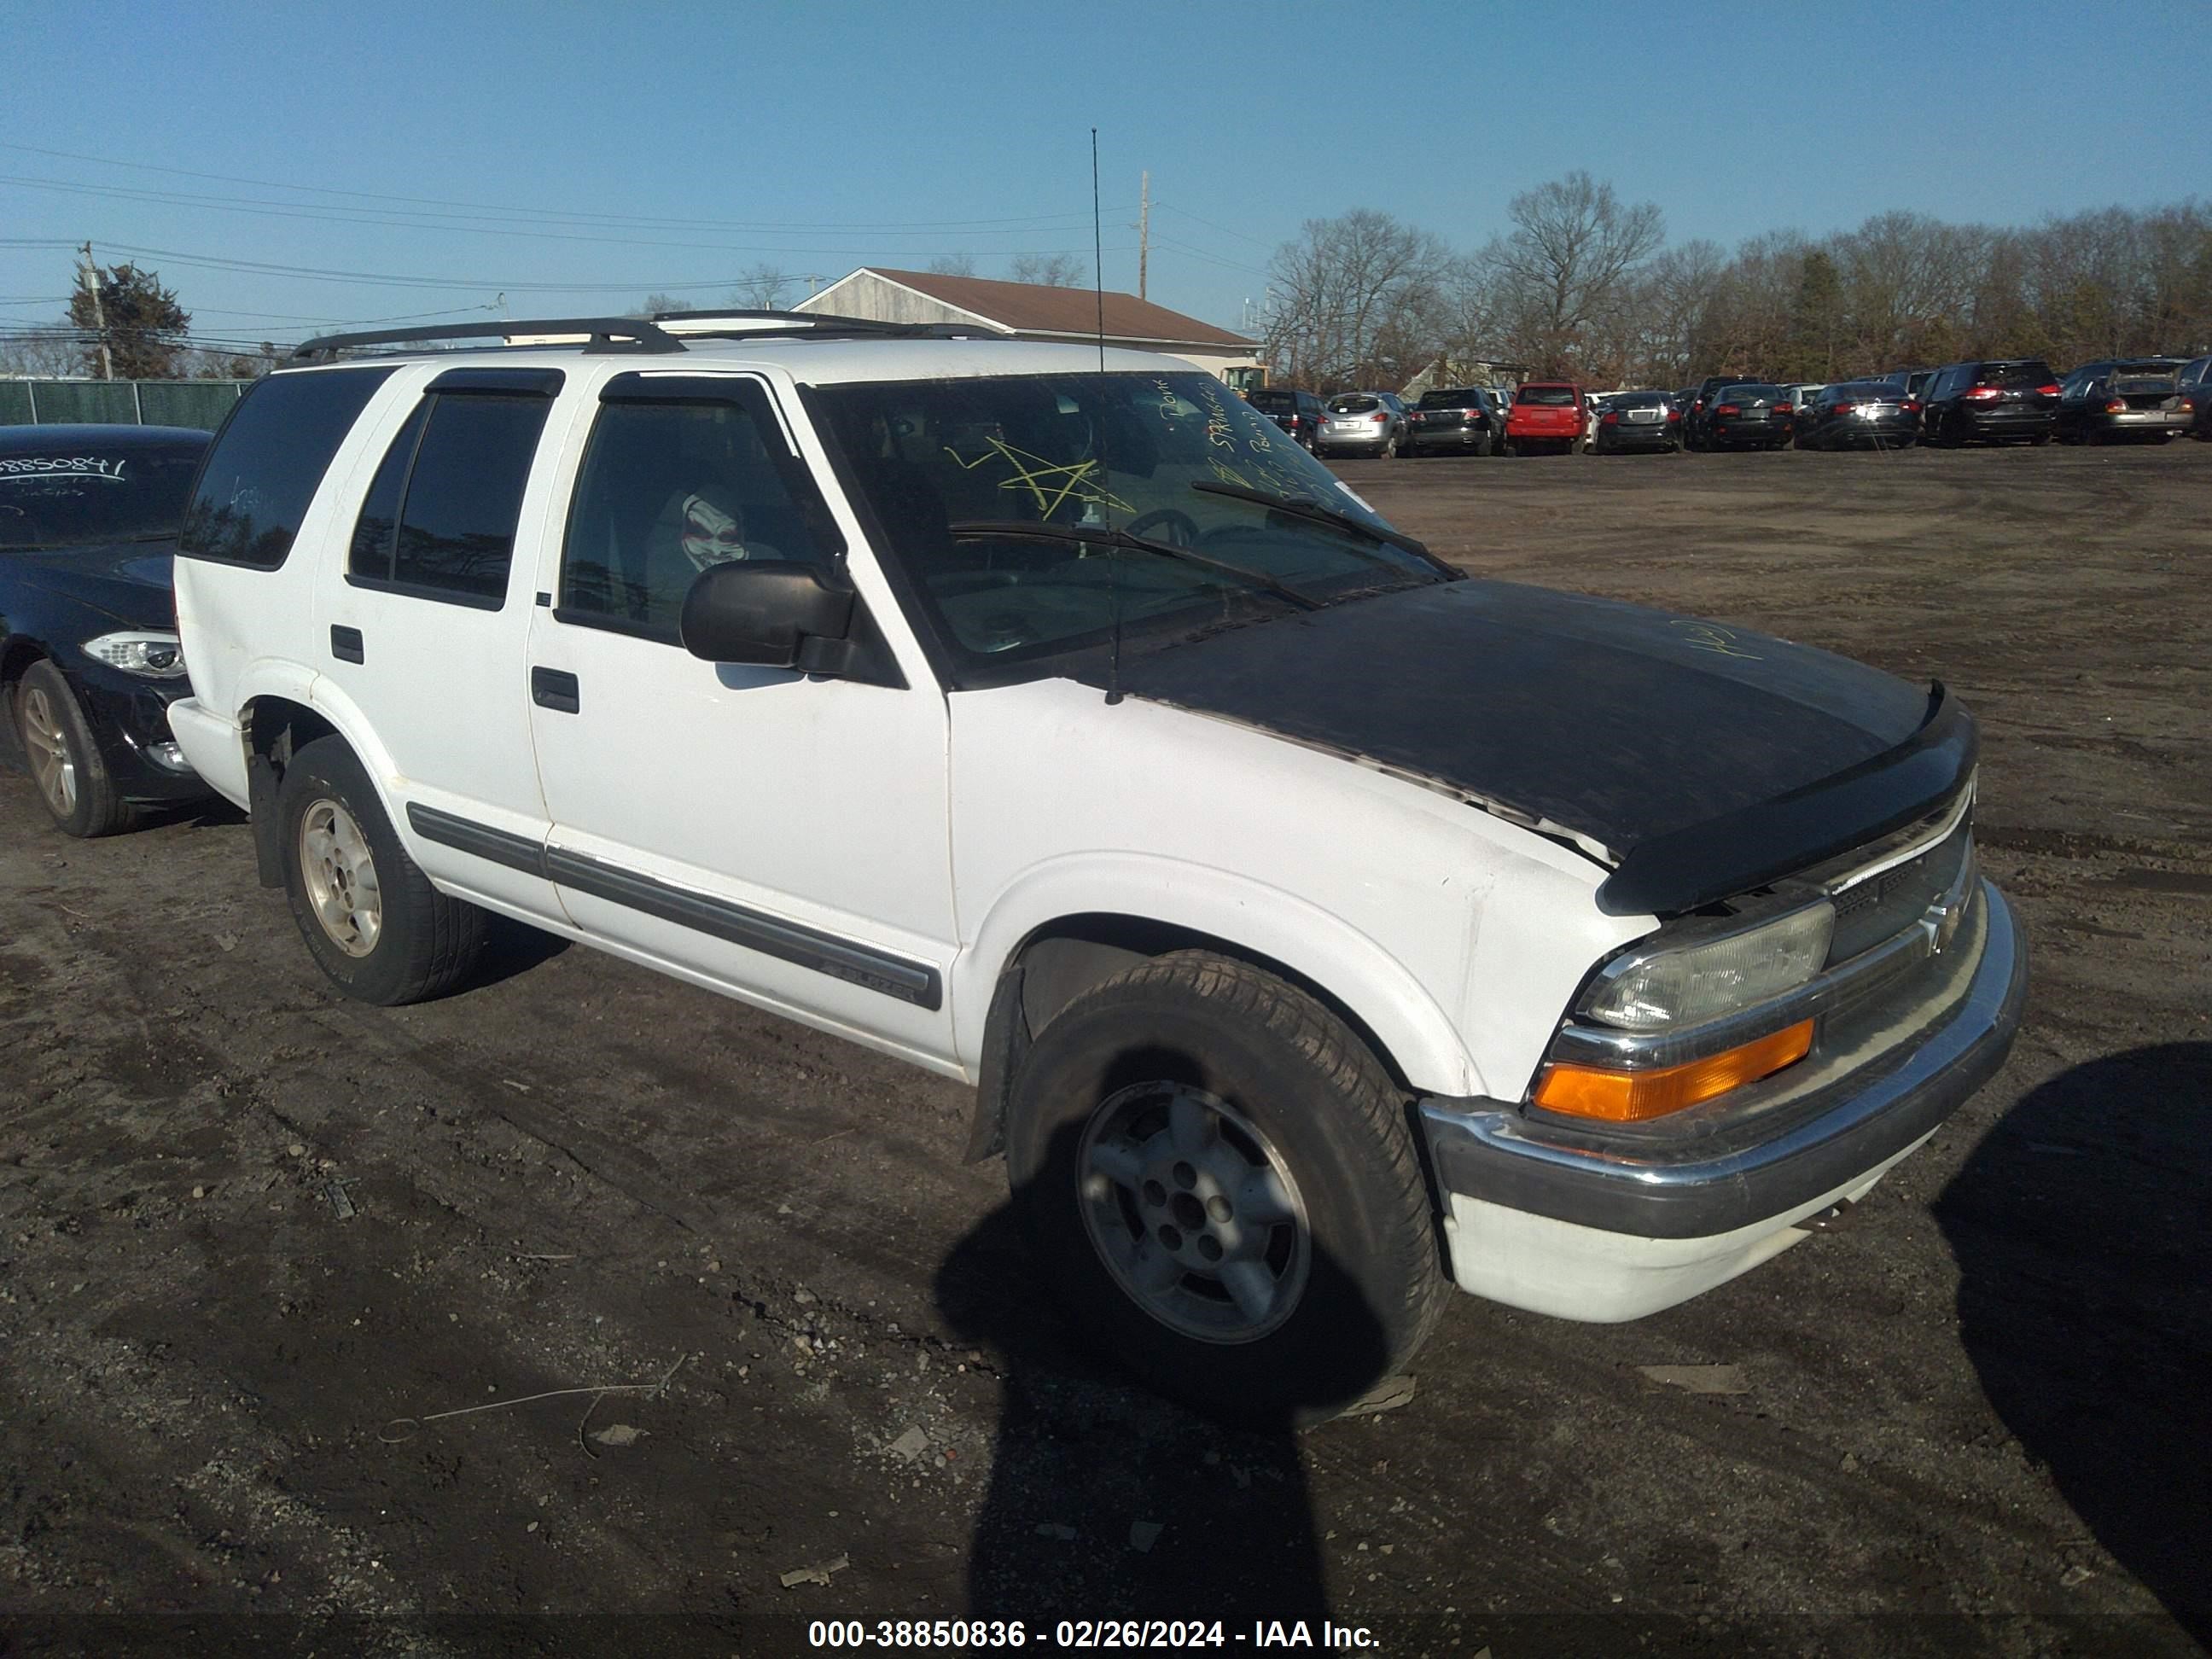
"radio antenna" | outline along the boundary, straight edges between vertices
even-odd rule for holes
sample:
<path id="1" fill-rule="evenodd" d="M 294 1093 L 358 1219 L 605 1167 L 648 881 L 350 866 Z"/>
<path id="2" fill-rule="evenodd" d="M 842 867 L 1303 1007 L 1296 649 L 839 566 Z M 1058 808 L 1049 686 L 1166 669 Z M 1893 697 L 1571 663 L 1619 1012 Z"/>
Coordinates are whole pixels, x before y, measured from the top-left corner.
<path id="1" fill-rule="evenodd" d="M 1104 400 L 1109 392 L 1103 378 L 1106 373 L 1106 338 L 1104 325 L 1103 276 L 1103 241 L 1097 149 L 1097 128 L 1091 129 L 1094 231 L 1094 282 L 1099 371 L 1102 376 L 1100 417 L 1094 424 L 1094 448 L 1102 476 L 1099 513 L 1111 532 L 1111 491 L 1108 484 L 1105 449 L 1106 409 Z M 1109 605 L 1111 620 L 1109 685 L 1104 702 L 1110 706 L 1123 701 L 1119 684 L 1122 624 L 1119 586 L 1120 547 L 1109 542 Z"/>

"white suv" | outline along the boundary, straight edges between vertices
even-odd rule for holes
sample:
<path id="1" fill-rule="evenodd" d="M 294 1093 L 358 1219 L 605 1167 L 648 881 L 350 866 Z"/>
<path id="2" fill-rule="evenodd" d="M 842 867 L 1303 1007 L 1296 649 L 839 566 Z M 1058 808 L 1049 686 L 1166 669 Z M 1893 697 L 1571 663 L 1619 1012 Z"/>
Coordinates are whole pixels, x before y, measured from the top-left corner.
<path id="1" fill-rule="evenodd" d="M 1462 576 L 1394 529 L 1218 380 L 1168 357 L 821 319 L 738 316 L 507 325 L 538 344 L 318 361 L 391 341 L 349 336 L 252 388 L 212 446 L 186 525 L 175 586 L 193 692 L 170 720 L 199 775 L 250 811 L 264 880 L 286 888 L 307 949 L 349 994 L 388 1005 L 456 988 L 495 911 L 977 1084 L 973 1154 L 1003 1151 L 1042 1267 L 1098 1341 L 1159 1387 L 1220 1413 L 1274 1423 L 1326 1417 L 1406 1362 L 1438 1316 L 1444 1285 L 1574 1320 L 1634 1318 L 1723 1282 L 1840 1214 L 1996 1067 L 2017 1024 L 2026 979 L 2020 938 L 1972 857 L 1974 726 L 1954 699 L 1778 640 L 1625 605 Z"/>

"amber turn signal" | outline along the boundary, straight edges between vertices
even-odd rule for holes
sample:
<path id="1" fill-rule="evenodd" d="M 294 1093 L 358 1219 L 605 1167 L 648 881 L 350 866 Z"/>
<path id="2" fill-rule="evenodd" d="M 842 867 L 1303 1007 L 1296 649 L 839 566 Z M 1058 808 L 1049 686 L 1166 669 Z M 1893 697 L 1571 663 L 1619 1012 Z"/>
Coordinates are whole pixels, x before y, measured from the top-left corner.
<path id="1" fill-rule="evenodd" d="M 1547 1067 L 1534 1093 L 1534 1103 L 1549 1111 L 1613 1122 L 1643 1121 L 1679 1111 L 1774 1073 L 1802 1059 L 1810 1049 L 1814 1023 L 1808 1019 L 1755 1041 L 1708 1057 L 1668 1067 L 1639 1071 L 1625 1071 L 1571 1064 L 1555 1064 Z"/>

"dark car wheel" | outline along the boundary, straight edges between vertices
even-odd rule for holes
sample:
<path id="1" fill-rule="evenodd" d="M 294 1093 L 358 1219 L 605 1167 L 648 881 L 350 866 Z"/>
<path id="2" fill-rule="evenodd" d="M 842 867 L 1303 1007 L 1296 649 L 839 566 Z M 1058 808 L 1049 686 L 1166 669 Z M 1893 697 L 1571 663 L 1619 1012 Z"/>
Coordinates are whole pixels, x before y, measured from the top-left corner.
<path id="1" fill-rule="evenodd" d="M 88 839 L 112 834 L 134 823 L 137 812 L 119 793 L 81 707 L 64 676 L 50 661 L 32 663 L 15 687 L 13 702 L 19 735 L 40 802 L 58 828 L 70 836 Z"/>
<path id="2" fill-rule="evenodd" d="M 1352 1404 L 1407 1362 L 1432 1330 L 1449 1290 L 1438 1262 L 1429 1197 L 1398 1088 L 1359 1038 L 1315 999 L 1255 967 L 1205 951 L 1180 951 L 1135 964 L 1079 995 L 1036 1037 L 1013 1085 L 1006 1149 L 1015 1202 L 1048 1275 L 1087 1339 L 1158 1390 L 1224 1419 L 1279 1428 L 1322 1421 Z"/>
<path id="3" fill-rule="evenodd" d="M 364 769 L 343 738 L 319 738 L 297 751 L 281 780 L 276 802 L 285 883 L 295 919 L 312 955 L 333 982 L 349 997 L 382 1006 L 425 1000 L 451 990 L 470 973 L 487 939 L 484 912 L 437 891 L 404 850 Z"/>

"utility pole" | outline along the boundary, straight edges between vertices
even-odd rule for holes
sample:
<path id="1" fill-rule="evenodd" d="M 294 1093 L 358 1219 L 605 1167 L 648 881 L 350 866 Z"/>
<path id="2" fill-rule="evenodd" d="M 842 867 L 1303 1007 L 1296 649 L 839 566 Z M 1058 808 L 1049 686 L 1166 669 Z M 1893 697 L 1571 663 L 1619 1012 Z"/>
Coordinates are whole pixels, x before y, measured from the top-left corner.
<path id="1" fill-rule="evenodd" d="M 1149 170 L 1141 174 L 1140 196 L 1140 216 L 1138 228 L 1139 234 L 1139 298 L 1142 301 L 1147 298 L 1147 275 L 1149 238 Z"/>
<path id="2" fill-rule="evenodd" d="M 92 246 L 88 240 L 81 248 L 85 261 L 84 274 L 92 297 L 96 328 L 99 337 L 101 376 L 104 380 L 112 380 L 112 357 L 105 321 L 98 269 L 94 260 Z"/>

